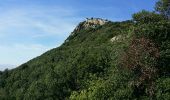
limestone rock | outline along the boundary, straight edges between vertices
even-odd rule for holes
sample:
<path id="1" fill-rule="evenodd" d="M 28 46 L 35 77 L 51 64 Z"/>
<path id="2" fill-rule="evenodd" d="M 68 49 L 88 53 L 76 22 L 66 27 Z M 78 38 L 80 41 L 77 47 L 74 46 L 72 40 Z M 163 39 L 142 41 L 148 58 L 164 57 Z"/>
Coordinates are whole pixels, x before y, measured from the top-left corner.
<path id="1" fill-rule="evenodd" d="M 109 21 L 107 20 L 106 20 L 99 18 L 89 18 L 91 19 L 87 18 L 86 17 L 86 21 L 82 22 L 75 28 L 74 32 L 81 31 L 79 30 L 90 28 L 88 27 L 95 28 L 98 26 L 103 25 Z"/>

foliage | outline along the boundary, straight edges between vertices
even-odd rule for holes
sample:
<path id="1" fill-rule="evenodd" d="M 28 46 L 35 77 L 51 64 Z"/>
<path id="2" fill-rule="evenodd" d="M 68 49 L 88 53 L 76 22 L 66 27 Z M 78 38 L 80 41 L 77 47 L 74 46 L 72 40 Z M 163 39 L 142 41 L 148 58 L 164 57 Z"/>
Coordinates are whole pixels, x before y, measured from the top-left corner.
<path id="1" fill-rule="evenodd" d="M 122 58 L 122 62 L 121 62 L 124 67 L 126 67 L 134 72 L 135 77 L 136 77 L 133 84 L 137 87 L 138 90 L 141 90 L 141 85 L 142 87 L 142 89 L 148 88 L 148 93 L 144 93 L 151 96 L 153 96 L 153 88 L 152 90 L 153 83 L 152 83 L 157 75 L 157 67 L 156 69 L 158 59 L 159 57 L 159 53 L 158 48 L 156 48 L 154 43 L 148 39 L 141 37 L 141 38 L 132 40 L 130 45 L 128 49 Z M 145 84 L 149 84 L 148 87 L 144 87 L 143 85 Z M 144 95 L 140 93 L 139 93 L 138 95 Z"/>
<path id="2" fill-rule="evenodd" d="M 160 0 L 156 3 L 155 8 L 155 10 L 161 14 L 168 18 L 170 18 L 170 1 L 168 0 Z"/>
<path id="3" fill-rule="evenodd" d="M 154 13 L 155 12 L 151 12 L 144 10 L 141 11 L 137 13 L 133 14 L 133 16 L 132 16 L 134 21 L 138 23 L 144 24 L 153 23 L 157 22 L 161 20 L 164 20 L 164 16 L 163 18 L 162 15 Z"/>
<path id="4" fill-rule="evenodd" d="M 118 100 L 144 100 L 142 99 L 151 100 L 168 100 L 170 95 L 169 85 L 170 83 L 170 34 L 170 21 L 159 14 L 152 12 L 142 11 L 133 15 L 133 20 L 118 22 L 109 22 L 101 26 L 79 30 L 70 35 L 64 43 L 59 47 L 51 50 L 38 57 L 33 59 L 26 63 L 14 69 L 0 72 L 0 99 L 3 100 L 56 100 L 70 99 L 75 100 L 101 100 L 109 99 Z M 111 39 L 119 36 L 120 39 L 112 42 Z"/>
<path id="5" fill-rule="evenodd" d="M 163 78 L 159 78 L 156 83 L 156 98 L 159 99 L 164 100 L 168 100 L 170 97 L 170 83 L 169 85 L 170 81 L 170 78 L 162 77 Z"/>

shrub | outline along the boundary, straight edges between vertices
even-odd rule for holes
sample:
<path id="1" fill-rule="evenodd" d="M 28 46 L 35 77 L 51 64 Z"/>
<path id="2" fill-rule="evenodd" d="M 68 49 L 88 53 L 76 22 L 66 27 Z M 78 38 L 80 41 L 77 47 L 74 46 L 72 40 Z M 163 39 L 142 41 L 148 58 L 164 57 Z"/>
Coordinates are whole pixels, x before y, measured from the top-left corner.
<path id="1" fill-rule="evenodd" d="M 144 91 L 144 86 L 146 83 L 148 88 L 147 91 L 148 91 L 147 94 L 149 94 L 151 97 L 153 94 L 153 84 L 152 82 L 155 78 L 157 74 L 157 68 L 155 67 L 157 64 L 157 60 L 159 57 L 159 51 L 158 49 L 152 41 L 143 37 L 141 38 L 134 38 L 131 43 L 128 49 L 124 55 L 123 55 L 121 64 L 126 67 L 134 73 L 136 78 L 135 79 L 134 84 L 137 88 L 137 91 L 135 91 L 140 93 L 135 95 L 140 95 L 142 94 L 141 91 L 145 92 Z"/>

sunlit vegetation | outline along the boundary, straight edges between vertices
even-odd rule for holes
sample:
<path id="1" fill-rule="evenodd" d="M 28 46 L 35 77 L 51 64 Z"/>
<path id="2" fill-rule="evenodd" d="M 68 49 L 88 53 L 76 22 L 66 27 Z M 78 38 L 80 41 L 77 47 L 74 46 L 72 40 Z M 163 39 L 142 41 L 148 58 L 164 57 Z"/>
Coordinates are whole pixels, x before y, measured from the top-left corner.
<path id="1" fill-rule="evenodd" d="M 170 100 L 170 21 L 168 18 L 170 10 L 166 8 L 167 6 L 165 0 L 160 0 L 156 7 L 156 12 L 141 11 L 133 15 L 133 19 L 128 21 L 118 22 L 109 22 L 102 26 L 99 26 L 95 28 L 90 28 L 78 31 L 74 35 L 70 35 L 65 43 L 59 47 L 51 50 L 36 58 L 12 70 L 6 70 L 0 73 L 0 99 L 3 100 L 61 100 L 65 99 L 80 100 L 143 100 Z M 119 36 L 119 40 L 111 41 L 114 36 Z M 162 5 L 166 5 L 163 9 Z"/>

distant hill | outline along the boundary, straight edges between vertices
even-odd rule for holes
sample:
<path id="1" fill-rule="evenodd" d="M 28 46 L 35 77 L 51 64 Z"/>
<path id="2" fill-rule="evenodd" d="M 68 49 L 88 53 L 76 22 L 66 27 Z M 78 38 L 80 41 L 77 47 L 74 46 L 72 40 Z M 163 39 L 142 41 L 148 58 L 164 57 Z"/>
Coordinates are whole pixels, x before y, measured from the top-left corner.
<path id="1" fill-rule="evenodd" d="M 11 69 L 15 67 L 15 65 L 5 64 L 0 64 L 0 70 L 2 71 L 6 69 L 7 68 Z"/>

